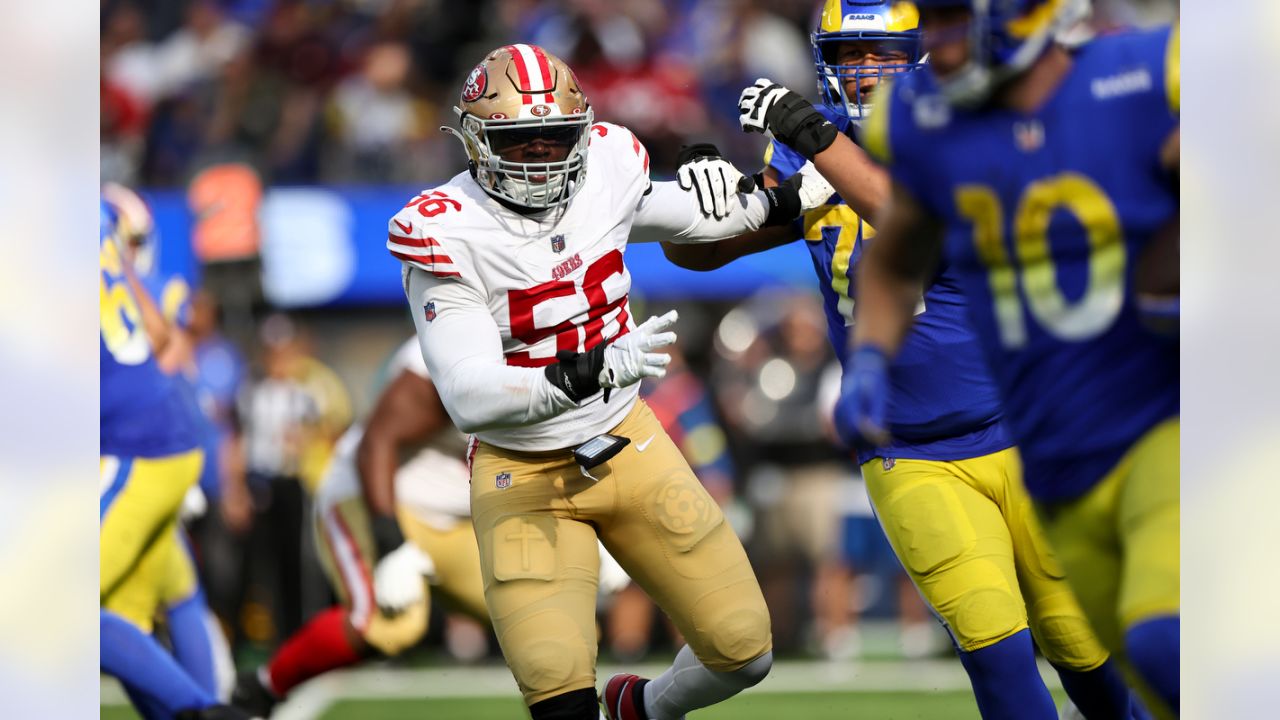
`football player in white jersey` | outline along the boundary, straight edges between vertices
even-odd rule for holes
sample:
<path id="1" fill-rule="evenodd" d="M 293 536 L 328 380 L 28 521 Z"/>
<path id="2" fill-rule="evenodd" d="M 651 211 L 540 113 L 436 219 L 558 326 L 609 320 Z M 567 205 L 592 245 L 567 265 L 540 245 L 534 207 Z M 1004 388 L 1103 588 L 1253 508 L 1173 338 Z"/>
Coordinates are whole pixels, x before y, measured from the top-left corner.
<path id="1" fill-rule="evenodd" d="M 339 440 L 316 494 L 314 523 L 321 564 L 342 604 L 319 613 L 284 643 L 266 665 L 239 675 L 232 703 L 263 718 L 299 684 L 326 672 L 352 665 L 374 655 L 393 656 L 418 643 L 427 631 L 431 598 L 438 595 L 450 608 L 488 624 L 478 554 L 470 520 L 469 475 L 465 462 L 467 438 L 450 423 L 425 366 L 416 338 L 410 338 L 396 350 L 386 370 L 391 380 L 383 390 L 365 426 L 353 425 Z M 630 582 L 614 560 L 601 554 L 602 573 L 609 573 L 608 591 L 616 591 Z"/>
<path id="2" fill-rule="evenodd" d="M 393 656 L 417 643 L 427 630 L 430 596 L 439 594 L 455 609 L 487 623 L 475 542 L 470 523 L 465 458 L 466 438 L 450 424 L 421 358 L 416 341 L 411 339 L 397 350 L 386 371 L 391 380 L 383 389 L 364 427 L 355 424 L 339 439 L 316 494 L 313 522 L 322 568 L 342 603 L 319 613 L 283 643 L 266 665 L 240 674 L 232 699 L 235 705 L 264 717 L 301 682 L 376 655 Z"/>
<path id="3" fill-rule="evenodd" d="M 595 719 L 599 712 L 595 690 L 597 538 L 672 619 L 687 640 L 671 668 L 653 680 L 618 674 L 607 682 L 602 699 L 611 720 L 670 719 L 725 699 L 763 679 L 771 665 L 771 633 L 766 605 L 740 541 L 637 392 L 641 378 L 663 376 L 670 356 L 657 351 L 674 341 L 675 311 L 635 324 L 628 303 L 630 276 L 623 259 L 629 240 L 712 241 L 770 224 L 784 223 L 826 200 L 832 189 L 811 175 L 783 189 L 733 194 L 729 203 L 707 203 L 677 182 L 650 182 L 647 151 L 633 133 L 618 125 L 594 121 L 592 109 L 569 67 L 539 47 L 520 44 L 495 49 L 471 72 L 456 108 L 470 169 L 412 199 L 389 223 L 389 250 L 404 263 L 404 282 L 425 360 L 444 406 L 459 428 L 479 438 L 471 460 L 471 508 L 480 552 L 486 600 L 499 643 L 535 720 Z M 722 160 L 701 158 L 680 169 L 685 187 L 695 171 L 737 188 L 741 175 Z"/>

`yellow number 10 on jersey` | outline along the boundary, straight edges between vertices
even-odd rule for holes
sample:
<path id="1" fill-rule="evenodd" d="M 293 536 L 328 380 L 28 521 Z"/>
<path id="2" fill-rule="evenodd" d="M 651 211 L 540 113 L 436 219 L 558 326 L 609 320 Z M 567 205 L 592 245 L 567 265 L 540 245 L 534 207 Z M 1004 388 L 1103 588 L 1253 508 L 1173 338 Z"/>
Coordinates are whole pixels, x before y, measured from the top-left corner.
<path id="1" fill-rule="evenodd" d="M 1068 172 L 1028 184 L 1019 202 L 1013 223 L 1015 257 L 1012 262 L 1004 245 L 1004 212 L 996 190 L 984 185 L 962 185 L 955 190 L 958 212 L 974 224 L 974 240 L 979 258 L 989 270 L 989 284 L 994 300 L 994 314 L 1003 346 L 1017 349 L 1027 342 L 1027 332 L 1018 287 L 1020 283 L 1030 315 L 1050 334 L 1064 341 L 1079 341 L 1094 337 L 1111 326 L 1123 305 L 1126 255 L 1118 213 L 1104 191 L 1087 177 Z M 1074 302 L 1069 301 L 1060 288 L 1048 235 L 1052 214 L 1061 207 L 1070 212 L 1086 231 L 1088 246 L 1088 277 L 1084 295 Z"/>

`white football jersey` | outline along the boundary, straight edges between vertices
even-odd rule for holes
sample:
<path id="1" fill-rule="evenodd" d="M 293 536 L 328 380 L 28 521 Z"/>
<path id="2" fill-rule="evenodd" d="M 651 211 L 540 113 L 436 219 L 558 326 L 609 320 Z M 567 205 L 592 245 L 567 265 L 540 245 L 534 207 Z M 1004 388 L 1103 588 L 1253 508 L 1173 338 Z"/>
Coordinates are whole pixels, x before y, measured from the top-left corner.
<path id="1" fill-rule="evenodd" d="M 397 470 L 395 478 L 396 503 L 411 511 L 420 521 L 445 530 L 459 519 L 470 517 L 470 475 L 464 459 L 467 443 L 466 435 L 451 427 L 442 430 L 427 444 L 410 452 Z M 317 504 L 320 511 L 362 493 L 355 458 L 365 428 L 354 423 L 337 442 L 317 494 Z M 397 350 L 386 369 L 391 379 L 406 369 L 428 380 L 428 373 L 416 338 L 410 338 Z"/>
<path id="2" fill-rule="evenodd" d="M 605 122 L 591 126 L 584 185 L 567 205 L 537 218 L 523 216 L 494 200 L 465 172 L 415 198 L 391 220 L 388 247 L 394 256 L 433 275 L 470 286 L 483 299 L 500 332 L 504 359 L 508 366 L 540 368 L 555 362 L 556 351 L 584 352 L 635 328 L 628 301 L 631 279 L 623 260 L 637 206 L 650 187 L 648 153 L 629 129 Z M 638 385 L 613 390 L 608 404 L 599 393 L 556 417 L 524 426 L 477 431 L 479 439 L 509 449 L 539 451 L 572 447 L 619 424 L 638 398 Z M 410 299 L 412 310 L 431 322 L 439 308 L 428 291 L 428 297 Z"/>

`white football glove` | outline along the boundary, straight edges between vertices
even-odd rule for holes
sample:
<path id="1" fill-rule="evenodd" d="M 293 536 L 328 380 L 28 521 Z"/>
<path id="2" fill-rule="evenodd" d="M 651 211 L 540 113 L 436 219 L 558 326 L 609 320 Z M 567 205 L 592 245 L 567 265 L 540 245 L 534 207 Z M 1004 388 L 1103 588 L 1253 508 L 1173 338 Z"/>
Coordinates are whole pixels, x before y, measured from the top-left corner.
<path id="1" fill-rule="evenodd" d="M 806 162 L 799 172 L 801 176 L 801 184 L 799 190 L 802 209 L 802 214 L 810 211 L 825 204 L 831 196 L 836 194 L 835 189 L 817 169 L 812 162 Z"/>
<path id="2" fill-rule="evenodd" d="M 691 160 L 678 167 L 676 175 L 678 184 L 684 190 L 694 192 L 698 199 L 702 215 L 718 220 L 725 218 L 729 215 L 730 202 L 739 191 L 739 185 L 744 179 L 743 174 L 731 163 L 719 157 L 702 156 Z"/>
<path id="3" fill-rule="evenodd" d="M 678 319 L 678 311 L 672 310 L 660 317 L 651 317 L 638 327 L 606 347 L 603 357 L 603 367 L 598 376 L 599 386 L 606 388 L 620 388 L 630 386 L 645 377 L 664 377 L 671 358 L 667 353 L 654 353 L 650 351 L 674 344 L 677 333 L 667 331 Z"/>
<path id="4" fill-rule="evenodd" d="M 627 573 L 605 548 L 602 543 L 598 543 L 600 563 L 598 577 L 598 590 L 600 595 L 612 595 L 622 590 L 631 583 L 631 579 Z"/>
<path id="5" fill-rule="evenodd" d="M 760 78 L 755 84 L 744 89 L 739 100 L 739 122 L 744 131 L 765 133 L 810 160 L 831 145 L 839 134 L 835 126 L 820 113 L 802 96 L 765 78 Z"/>
<path id="6" fill-rule="evenodd" d="M 435 570 L 434 563 L 428 555 L 410 541 L 405 543 L 382 558 L 375 567 L 373 580 L 375 599 L 378 606 L 386 614 L 396 614 L 423 600 L 425 593 L 424 580 L 434 580 Z"/>
<path id="7" fill-rule="evenodd" d="M 766 78 L 760 78 L 752 85 L 747 87 L 741 92 L 738 104 L 740 125 L 743 131 L 749 132 L 768 133 L 769 129 L 765 120 L 765 116 L 773 104 L 788 93 L 788 89 Z"/>

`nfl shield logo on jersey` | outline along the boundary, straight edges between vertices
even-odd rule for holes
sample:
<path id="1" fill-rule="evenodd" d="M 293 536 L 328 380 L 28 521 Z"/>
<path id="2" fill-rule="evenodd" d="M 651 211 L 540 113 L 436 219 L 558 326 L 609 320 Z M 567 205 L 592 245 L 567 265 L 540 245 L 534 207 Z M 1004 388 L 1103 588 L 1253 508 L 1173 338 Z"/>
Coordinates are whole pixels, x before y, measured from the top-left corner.
<path id="1" fill-rule="evenodd" d="M 424 315 L 425 319 L 428 323 L 433 321 L 437 315 L 436 309 L 434 301 L 429 301 L 424 307 Z"/>
<path id="2" fill-rule="evenodd" d="M 1030 153 L 1038 150 L 1044 145 L 1045 137 L 1045 131 L 1043 126 L 1037 119 L 1032 121 L 1015 123 L 1013 129 L 1016 146 L 1024 152 Z"/>
<path id="3" fill-rule="evenodd" d="M 561 253 L 565 247 L 565 236 L 562 234 L 558 234 L 551 237 L 551 247 L 554 253 Z"/>
<path id="4" fill-rule="evenodd" d="M 896 463 L 895 459 L 891 458 L 882 458 L 882 466 L 884 471 L 887 472 L 893 469 Z"/>
<path id="5" fill-rule="evenodd" d="M 512 483 L 512 475 L 508 472 L 504 472 L 496 475 L 495 482 L 496 489 L 505 489 L 510 487 Z"/>

